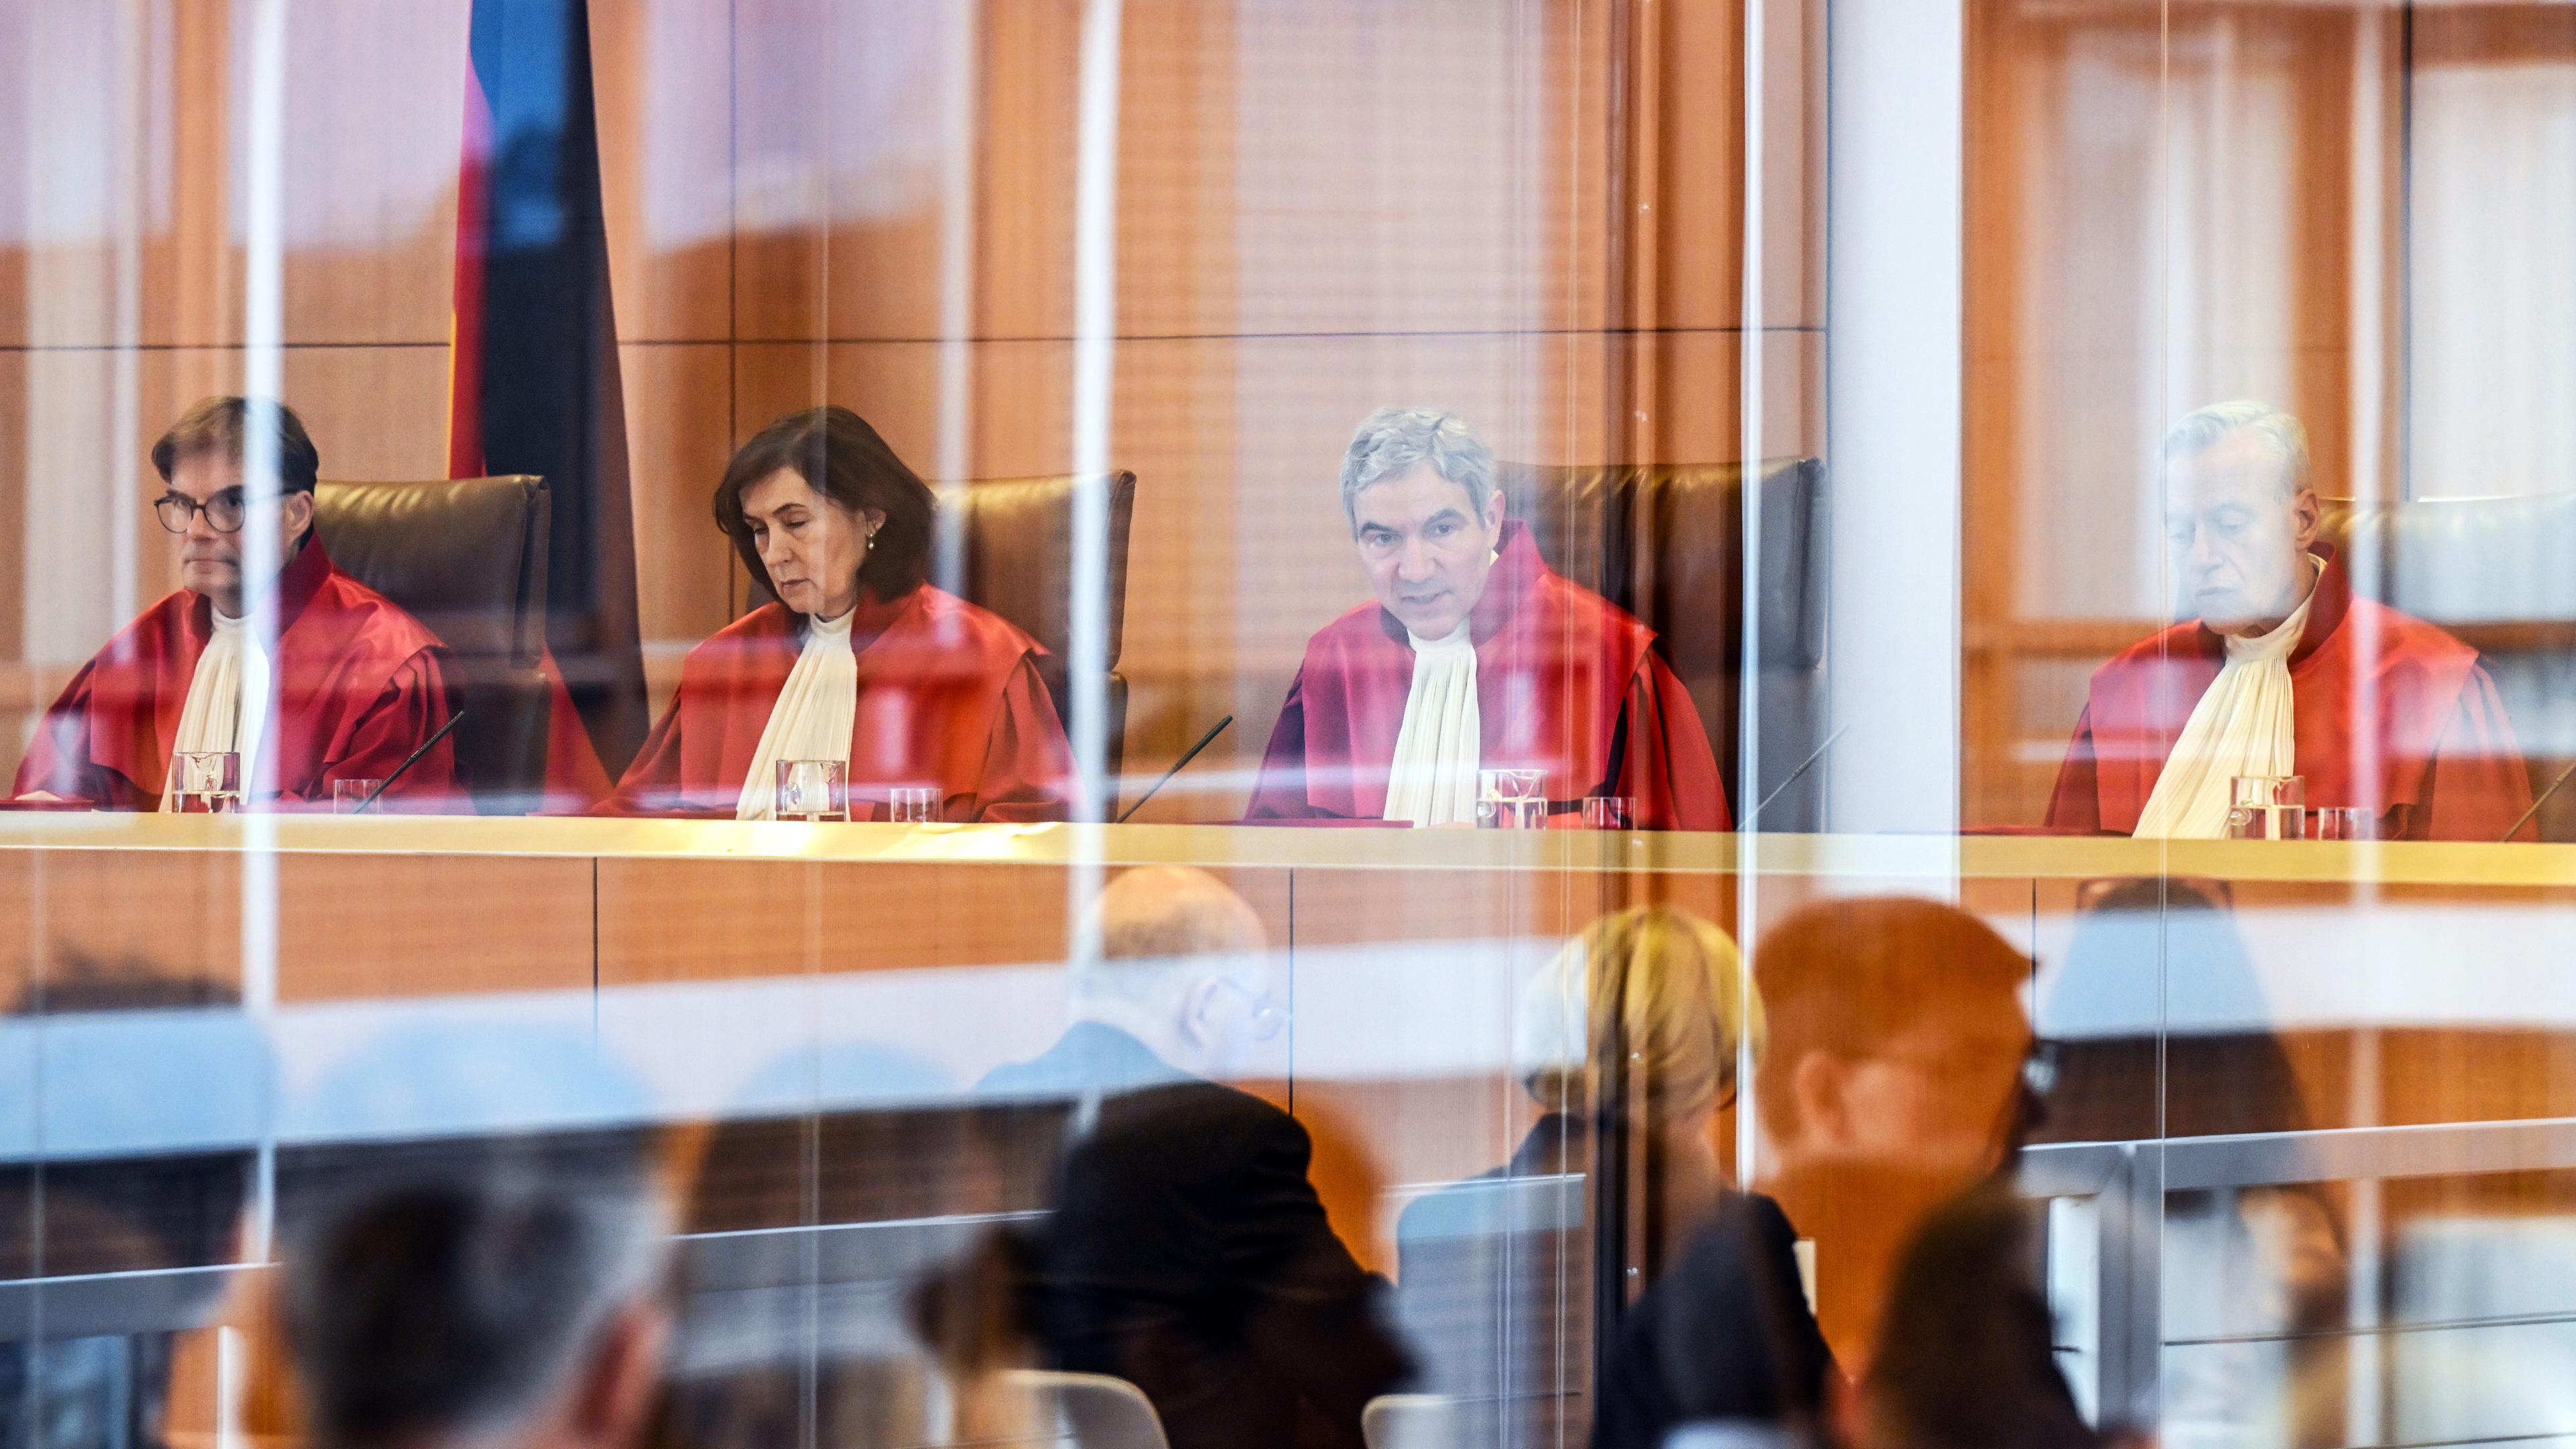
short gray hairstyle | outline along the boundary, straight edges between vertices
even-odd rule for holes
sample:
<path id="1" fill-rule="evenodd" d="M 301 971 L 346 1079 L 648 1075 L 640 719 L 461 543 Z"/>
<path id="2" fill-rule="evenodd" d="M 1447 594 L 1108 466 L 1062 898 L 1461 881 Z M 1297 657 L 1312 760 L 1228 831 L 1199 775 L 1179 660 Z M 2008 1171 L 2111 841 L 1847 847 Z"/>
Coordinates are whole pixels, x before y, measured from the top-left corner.
<path id="1" fill-rule="evenodd" d="M 1496 470 L 1493 452 L 1461 418 L 1431 407 L 1389 407 L 1379 408 L 1360 423 L 1347 450 L 1339 481 L 1347 518 L 1356 524 L 1355 499 L 1360 492 L 1389 478 L 1399 476 L 1427 462 L 1442 477 L 1466 490 L 1480 521 L 1484 521 L 1488 498 L 1493 490 Z"/>
<path id="2" fill-rule="evenodd" d="M 2311 465 L 2307 435 L 2299 419 L 2261 400 L 2245 399 L 2212 404 L 2193 411 L 2173 424 L 2165 433 L 2159 447 L 2159 460 L 2166 464 L 2201 453 L 2238 432 L 2250 432 L 2265 442 L 2287 467 L 2289 482 L 2287 493 L 2292 497 L 2311 486 Z"/>

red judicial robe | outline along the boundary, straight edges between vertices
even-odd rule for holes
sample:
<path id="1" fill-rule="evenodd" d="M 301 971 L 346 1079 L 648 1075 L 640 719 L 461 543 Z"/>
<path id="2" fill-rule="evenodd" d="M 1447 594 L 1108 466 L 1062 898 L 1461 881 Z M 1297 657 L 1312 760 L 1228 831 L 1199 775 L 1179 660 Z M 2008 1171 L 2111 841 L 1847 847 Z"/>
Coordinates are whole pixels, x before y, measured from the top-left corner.
<path id="1" fill-rule="evenodd" d="M 276 745 L 274 779 L 252 779 L 249 792 L 282 808 L 330 807 L 333 781 L 390 777 L 406 758 L 445 723 L 451 710 L 436 636 L 399 606 L 333 566 L 318 536 L 310 536 L 280 572 L 277 594 L 278 630 L 273 667 L 279 697 L 268 730 Z M 158 809 L 193 671 L 211 636 L 211 600 L 184 588 L 159 600 L 82 667 L 49 710 L 17 772 L 16 792 L 46 791 L 118 810 Z M 441 804 L 455 799 L 452 738 L 442 740 L 388 788 L 377 809 Z"/>
<path id="2" fill-rule="evenodd" d="M 2500 841 L 2533 800 L 2530 779 L 2497 690 L 2474 649 L 2432 624 L 2352 595 L 2345 569 L 2329 547 L 2319 547 L 2325 562 L 2306 624 L 2287 664 L 2293 689 L 2295 765 L 2311 808 L 2365 806 L 2383 815 L 2403 805 L 2406 839 Z M 2217 677 L 2225 660 L 2222 638 L 2195 620 L 2169 628 L 2117 655 L 2096 671 L 2049 808 L 2048 825 L 2066 831 L 2131 834 L 2193 707 Z M 2515 839 L 2537 839 L 2534 827 L 2526 824 Z"/>
<path id="3" fill-rule="evenodd" d="M 1469 615 L 1475 649 L 1483 768 L 1543 768 L 1559 824 L 1579 824 L 1579 815 L 1561 808 L 1602 792 L 1634 798 L 1640 829 L 1729 830 L 1728 808 L 1713 751 L 1686 688 L 1652 650 L 1654 633 L 1633 617 L 1547 568 L 1521 522 L 1508 521 L 1483 593 Z M 1353 609 L 1313 636 L 1270 739 L 1246 819 L 1380 819 L 1384 814 L 1395 748 L 1411 683 L 1414 656 L 1403 625 L 1376 603 Z"/>
<path id="4" fill-rule="evenodd" d="M 1036 663 L 1043 646 L 995 614 L 924 583 L 891 603 L 863 591 L 851 636 L 859 680 L 848 769 L 854 819 L 882 813 L 891 787 L 933 785 L 942 788 L 947 821 L 1043 821 L 1067 819 L 1077 780 L 1069 745 Z M 601 811 L 619 814 L 679 814 L 731 818 L 769 716 L 802 650 L 802 617 L 773 602 L 749 613 L 692 650 L 684 662 L 676 696 Z"/>

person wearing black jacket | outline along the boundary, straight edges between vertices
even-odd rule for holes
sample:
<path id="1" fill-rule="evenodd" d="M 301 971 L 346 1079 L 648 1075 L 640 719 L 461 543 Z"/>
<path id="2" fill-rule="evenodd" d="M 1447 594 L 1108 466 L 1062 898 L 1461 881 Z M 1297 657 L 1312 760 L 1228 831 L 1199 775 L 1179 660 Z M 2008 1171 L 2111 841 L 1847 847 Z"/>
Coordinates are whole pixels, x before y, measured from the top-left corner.
<path id="1" fill-rule="evenodd" d="M 1128 872 L 1109 885 L 1099 906 L 1099 959 L 1074 969 L 1074 1024 L 1045 1055 L 991 1072 L 978 1091 L 996 1101 L 1062 1103 L 1059 1126 L 1068 1141 L 1045 1225 L 1020 1246 L 1023 1326 L 1055 1367 L 1128 1379 L 1152 1401 L 1173 1449 L 1358 1449 L 1363 1406 L 1404 1379 L 1407 1359 L 1382 1321 L 1384 1281 L 1362 1269 L 1332 1229 L 1307 1172 L 1313 1148 L 1306 1129 L 1279 1107 L 1206 1078 L 1232 1068 L 1247 1044 L 1276 1033 L 1282 1014 L 1270 1003 L 1259 923 L 1239 897 L 1202 871 L 1155 867 Z"/>

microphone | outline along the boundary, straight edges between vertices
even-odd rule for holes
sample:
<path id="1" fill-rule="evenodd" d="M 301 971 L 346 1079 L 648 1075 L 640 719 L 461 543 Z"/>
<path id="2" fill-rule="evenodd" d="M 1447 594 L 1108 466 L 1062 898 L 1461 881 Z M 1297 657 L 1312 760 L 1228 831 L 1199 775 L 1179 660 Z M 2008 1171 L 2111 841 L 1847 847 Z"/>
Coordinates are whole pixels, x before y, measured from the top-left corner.
<path id="1" fill-rule="evenodd" d="M 1234 721 L 1234 716 L 1229 713 L 1203 734 L 1154 785 L 1117 817 L 1116 823 L 1124 823 L 1212 742 Z"/>
<path id="2" fill-rule="evenodd" d="M 2576 776 L 2576 763 L 2571 763 L 2567 769 L 2561 771 L 2545 790 L 2537 796 L 2530 807 L 2521 815 L 2501 838 L 2498 843 L 2509 843 L 2525 824 L 2531 821 L 2540 809 L 2572 776 Z"/>
<path id="3" fill-rule="evenodd" d="M 1824 755 L 1853 725 L 1847 723 L 1836 730 L 1803 761 L 1774 787 L 1756 806 L 1748 821 L 1757 822 L 1762 812 L 1783 792 L 1821 759 Z"/>
<path id="4" fill-rule="evenodd" d="M 353 815 L 365 811 L 397 780 L 452 731 L 464 716 L 465 710 L 459 709 L 450 715 L 447 721 L 418 747 L 349 813 Z"/>

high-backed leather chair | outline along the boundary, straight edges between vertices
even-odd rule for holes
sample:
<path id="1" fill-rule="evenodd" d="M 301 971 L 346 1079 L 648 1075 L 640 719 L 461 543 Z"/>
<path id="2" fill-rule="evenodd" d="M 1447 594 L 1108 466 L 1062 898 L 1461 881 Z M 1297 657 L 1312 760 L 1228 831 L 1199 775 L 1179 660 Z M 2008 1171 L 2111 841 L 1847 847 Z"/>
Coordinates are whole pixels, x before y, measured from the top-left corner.
<path id="1" fill-rule="evenodd" d="M 1511 514 L 1527 523 L 1540 553 L 1553 568 L 1637 616 L 1658 634 L 1657 650 L 1689 690 L 1718 760 L 1734 820 L 1745 827 L 1757 803 L 1777 791 L 1758 824 L 1767 831 L 1815 830 L 1823 826 L 1823 761 L 1790 778 L 1825 741 L 1825 477 L 1817 459 L 1789 458 L 1763 461 L 1758 476 L 1760 562 L 1755 599 L 1760 624 L 1753 664 L 1744 660 L 1744 469 L 1740 463 L 1560 466 L 1503 463 L 1497 476 Z M 1754 679 L 1760 745 L 1758 779 L 1749 790 L 1739 778 L 1740 692 L 1747 677 Z"/>
<path id="2" fill-rule="evenodd" d="M 2576 491 L 2537 495 L 2419 500 L 2391 503 L 2324 500 L 2324 537 L 2342 552 L 2357 593 L 2454 631 L 2481 648 L 2505 702 L 2538 792 L 2576 760 L 2576 562 Z M 2576 841 L 2576 780 L 2543 804 L 2536 821 L 2543 841 Z"/>
<path id="3" fill-rule="evenodd" d="M 1122 648 L 1129 545 L 1136 481 L 1132 471 L 1112 474 L 988 480 L 943 486 L 940 491 L 942 529 L 955 528 L 957 578 L 941 577 L 940 548 L 933 543 L 933 581 L 1020 627 L 1047 649 L 1046 681 L 1061 716 L 1071 729 L 1071 697 L 1066 672 L 1072 629 L 1072 574 L 1076 504 L 1086 489 L 1105 489 L 1107 514 L 1106 621 L 1106 776 L 1112 783 L 1113 799 L 1103 804 L 1114 812 L 1114 785 L 1122 766 L 1128 684 L 1118 668 Z"/>
<path id="4" fill-rule="evenodd" d="M 550 693 L 540 664 L 545 638 L 549 514 L 546 486 L 539 477 L 515 476 L 416 482 L 321 482 L 316 499 L 317 530 L 336 565 L 412 613 L 449 647 L 445 673 L 456 707 L 464 711 L 451 738 L 458 767 L 479 808 L 491 811 L 525 809 L 543 790 Z"/>

